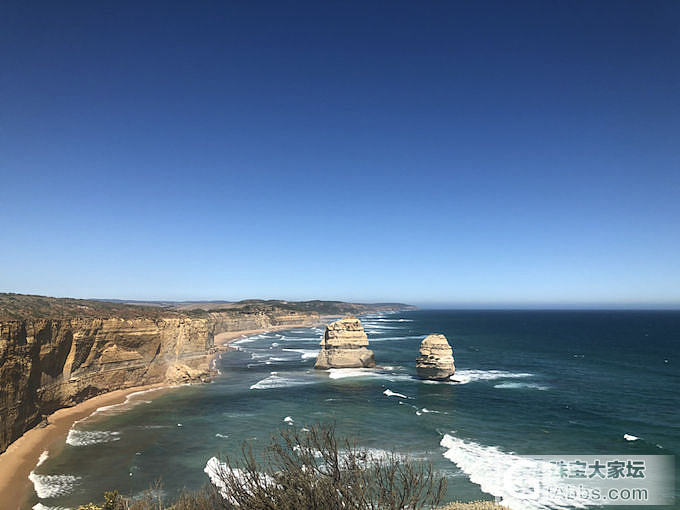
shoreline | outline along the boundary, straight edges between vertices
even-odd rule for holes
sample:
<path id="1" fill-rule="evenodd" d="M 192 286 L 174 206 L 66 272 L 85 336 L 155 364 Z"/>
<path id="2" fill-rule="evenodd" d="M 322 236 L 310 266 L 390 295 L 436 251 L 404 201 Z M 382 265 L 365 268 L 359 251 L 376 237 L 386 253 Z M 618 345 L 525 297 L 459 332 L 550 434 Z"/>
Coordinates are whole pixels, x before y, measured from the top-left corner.
<path id="1" fill-rule="evenodd" d="M 0 454 L 0 503 L 8 510 L 23 510 L 30 498 L 35 495 L 32 482 L 28 478 L 30 473 L 35 469 L 42 453 L 48 451 L 58 443 L 62 448 L 69 431 L 77 421 L 86 419 L 101 407 L 124 403 L 130 395 L 142 391 L 169 389 L 173 386 L 167 382 L 110 391 L 91 398 L 72 406 L 59 409 L 48 416 L 48 426 L 39 425 L 27 431 Z M 221 333 L 214 336 L 214 346 L 225 347 L 242 337 L 269 332 L 315 326 L 319 323 L 281 325 L 249 330 L 243 330 Z"/>
<path id="2" fill-rule="evenodd" d="M 226 346 L 243 337 L 247 337 L 253 335 L 275 331 L 292 330 L 290 329 L 313 327 L 321 323 L 321 321 L 317 321 L 309 324 L 283 325 L 272 326 L 265 328 L 224 332 L 218 334 L 214 336 L 214 343 L 216 347 L 221 346 Z"/>
<path id="3" fill-rule="evenodd" d="M 35 469 L 41 454 L 45 451 L 49 452 L 55 443 L 65 441 L 69 431 L 76 421 L 84 419 L 88 417 L 101 407 L 124 403 L 131 394 L 141 391 L 167 388 L 168 384 L 161 383 L 116 390 L 93 397 L 71 407 L 61 408 L 48 416 L 48 426 L 37 426 L 29 430 L 11 444 L 0 456 L 0 501 L 7 510 L 21 510 L 33 494 L 33 485 L 27 476 Z"/>

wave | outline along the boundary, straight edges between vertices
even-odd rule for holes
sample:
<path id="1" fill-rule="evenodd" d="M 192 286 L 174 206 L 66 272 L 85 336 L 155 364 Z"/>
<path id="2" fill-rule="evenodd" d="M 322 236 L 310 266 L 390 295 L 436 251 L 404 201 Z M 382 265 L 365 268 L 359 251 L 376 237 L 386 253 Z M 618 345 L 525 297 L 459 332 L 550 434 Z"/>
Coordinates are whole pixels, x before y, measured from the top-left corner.
<path id="1" fill-rule="evenodd" d="M 501 383 L 493 386 L 495 388 L 508 389 L 527 389 L 548 390 L 549 386 L 531 383 L 507 382 L 505 383 Z"/>
<path id="2" fill-rule="evenodd" d="M 632 435 L 626 433 L 626 434 L 623 435 L 623 438 L 628 441 L 636 441 L 640 439 L 639 437 Z"/>
<path id="3" fill-rule="evenodd" d="M 327 371 L 330 379 L 356 378 L 357 377 L 379 377 L 384 374 L 381 374 L 374 369 L 364 368 L 332 368 Z"/>
<path id="4" fill-rule="evenodd" d="M 271 389 L 303 385 L 312 384 L 316 381 L 312 379 L 306 380 L 297 378 L 285 377 L 273 374 L 266 378 L 265 378 L 250 386 L 250 390 L 256 390 Z"/>
<path id="5" fill-rule="evenodd" d="M 215 436 L 216 437 L 224 439 L 226 439 L 230 436 L 218 433 L 216 433 Z"/>
<path id="6" fill-rule="evenodd" d="M 212 457 L 207 462 L 204 471 L 208 476 L 212 485 L 219 490 L 223 497 L 230 499 L 228 492 L 226 490 L 226 485 L 223 479 L 225 476 L 234 475 L 240 480 L 246 482 L 246 486 L 248 486 L 246 475 L 243 471 L 237 468 L 230 468 L 226 463 L 222 462 L 216 457 Z M 274 480 L 266 474 L 262 473 L 263 479 L 268 483 L 273 483 Z"/>
<path id="7" fill-rule="evenodd" d="M 452 382 L 460 384 L 467 384 L 471 382 L 490 380 L 531 377 L 535 374 L 527 373 L 518 373 L 500 370 L 462 369 L 464 370 L 457 370 L 451 379 Z"/>
<path id="8" fill-rule="evenodd" d="M 120 432 L 114 431 L 89 431 L 77 430 L 72 428 L 69 431 L 66 441 L 66 443 L 72 446 L 87 446 L 91 445 L 111 442 L 120 440 Z"/>
<path id="9" fill-rule="evenodd" d="M 67 507 L 57 506 L 47 506 L 39 502 L 32 506 L 32 510 L 71 510 L 71 509 Z"/>
<path id="10" fill-rule="evenodd" d="M 388 397 L 393 396 L 394 396 L 406 399 L 412 398 L 403 394 L 391 391 L 390 389 L 387 389 L 382 393 Z"/>
<path id="11" fill-rule="evenodd" d="M 560 478 L 558 467 L 547 461 L 532 459 L 504 452 L 497 447 L 481 445 L 471 441 L 465 441 L 446 433 L 439 444 L 447 450 L 442 454 L 465 473 L 473 483 L 479 485 L 482 491 L 500 498 L 502 504 L 514 510 L 536 510 L 580 508 L 595 504 L 595 502 L 578 497 L 568 499 L 558 491 L 553 492 L 541 491 L 540 501 L 537 500 L 535 490 L 539 481 L 538 476 L 550 478 L 550 485 L 564 483 Z"/>
<path id="12" fill-rule="evenodd" d="M 246 343 L 250 343 L 254 342 L 259 339 L 264 338 L 260 335 L 255 335 L 257 336 L 250 336 L 231 342 L 234 345 L 238 345 Z"/>
<path id="13" fill-rule="evenodd" d="M 38 461 L 36 465 L 36 468 L 43 464 L 47 459 L 48 457 L 48 451 L 46 450 L 44 451 L 43 451 L 39 457 Z"/>
<path id="14" fill-rule="evenodd" d="M 40 456 L 34 469 L 30 473 L 28 477 L 33 484 L 35 492 L 40 499 L 52 498 L 65 495 L 70 493 L 75 485 L 80 479 L 80 477 L 69 475 L 40 475 L 35 473 L 35 469 L 42 465 L 48 458 L 48 451 L 43 451 Z M 49 508 L 39 503 L 32 508 L 39 510 Z M 57 509 L 62 507 L 53 507 Z"/>
<path id="15" fill-rule="evenodd" d="M 317 357 L 320 350 L 318 349 L 300 349 L 286 348 L 282 348 L 283 351 L 295 352 L 300 354 L 302 359 L 311 359 Z"/>
<path id="16" fill-rule="evenodd" d="M 293 425 L 294 421 L 292 417 L 291 416 L 287 416 L 282 420 L 286 423 L 290 425 Z"/>
<path id="17" fill-rule="evenodd" d="M 63 496 L 71 493 L 74 487 L 82 477 L 71 475 L 40 475 L 35 473 L 35 471 L 31 471 L 28 478 L 33 484 L 37 496 L 41 499 L 53 498 Z"/>
<path id="18" fill-rule="evenodd" d="M 98 408 L 85 418 L 75 421 L 74 425 L 86 420 L 95 415 L 100 413 L 118 409 L 120 408 L 124 408 L 134 403 L 149 403 L 149 401 L 133 401 L 134 397 L 145 394 L 162 390 L 176 388 L 189 385 L 189 383 L 183 384 L 167 385 L 134 392 L 127 395 L 125 401 L 121 402 L 121 403 L 104 406 Z"/>
<path id="19" fill-rule="evenodd" d="M 406 336 L 395 336 L 375 338 L 370 338 L 369 343 L 381 342 L 388 341 L 413 340 L 419 340 L 423 338 L 422 336 L 412 335 Z"/>

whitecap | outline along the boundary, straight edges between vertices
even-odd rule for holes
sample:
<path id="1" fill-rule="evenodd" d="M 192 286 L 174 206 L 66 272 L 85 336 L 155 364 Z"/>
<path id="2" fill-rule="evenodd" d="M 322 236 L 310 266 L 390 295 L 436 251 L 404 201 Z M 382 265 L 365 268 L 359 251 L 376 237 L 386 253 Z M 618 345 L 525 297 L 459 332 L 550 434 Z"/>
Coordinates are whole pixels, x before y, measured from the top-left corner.
<path id="1" fill-rule="evenodd" d="M 459 384 L 467 384 L 471 382 L 500 379 L 532 377 L 535 374 L 527 373 L 519 373 L 500 370 L 461 369 L 463 370 L 457 370 L 450 380 Z"/>
<path id="2" fill-rule="evenodd" d="M 549 386 L 532 383 L 505 382 L 507 383 L 501 383 L 493 386 L 494 388 L 507 389 L 527 389 L 548 390 Z"/>
<path id="3" fill-rule="evenodd" d="M 287 348 L 283 348 L 282 351 L 294 352 L 300 354 L 301 359 L 308 359 L 314 358 L 318 357 L 319 349 L 299 349 Z"/>
<path id="4" fill-rule="evenodd" d="M 314 380 L 305 380 L 275 375 L 270 375 L 269 377 L 265 378 L 250 386 L 250 390 L 257 390 L 270 389 L 294 386 L 310 384 L 314 383 Z"/>
<path id="5" fill-rule="evenodd" d="M 626 434 L 623 435 L 624 439 L 628 441 L 636 441 L 640 439 L 639 437 L 632 435 L 626 433 Z"/>
<path id="6" fill-rule="evenodd" d="M 120 432 L 114 431 L 90 431 L 78 430 L 71 428 L 65 442 L 71 446 L 88 446 L 96 444 L 106 443 L 120 440 Z"/>
<path id="7" fill-rule="evenodd" d="M 57 506 L 47 506 L 39 502 L 32 506 L 32 510 L 71 510 L 71 509 L 67 507 Z"/>
<path id="8" fill-rule="evenodd" d="M 328 374 L 330 379 L 338 379 L 356 377 L 376 377 L 381 375 L 373 369 L 363 368 L 332 368 L 328 370 Z"/>
<path id="9" fill-rule="evenodd" d="M 406 399 L 412 398 L 403 394 L 391 391 L 390 389 L 387 389 L 382 393 L 388 397 L 393 396 L 394 396 Z"/>
<path id="10" fill-rule="evenodd" d="M 228 435 L 224 435 L 220 433 L 216 433 L 215 436 L 219 438 L 226 439 L 230 437 Z"/>
<path id="11" fill-rule="evenodd" d="M 291 416 L 287 416 L 282 420 L 286 423 L 290 425 L 291 425 L 295 422 L 294 421 Z"/>

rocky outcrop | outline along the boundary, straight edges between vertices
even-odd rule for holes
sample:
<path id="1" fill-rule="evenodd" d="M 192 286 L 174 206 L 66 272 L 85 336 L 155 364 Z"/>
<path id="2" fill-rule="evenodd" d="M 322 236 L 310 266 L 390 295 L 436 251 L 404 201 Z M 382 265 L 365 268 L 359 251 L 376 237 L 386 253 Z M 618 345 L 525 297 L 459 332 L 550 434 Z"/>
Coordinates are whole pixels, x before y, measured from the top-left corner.
<path id="1" fill-rule="evenodd" d="M 425 379 L 438 380 L 446 379 L 453 375 L 455 371 L 453 352 L 445 336 L 441 334 L 431 334 L 422 341 L 420 348 L 420 355 L 416 361 L 416 365 L 418 376 Z"/>
<path id="2" fill-rule="evenodd" d="M 375 367 L 374 353 L 368 349 L 368 338 L 359 320 L 355 317 L 350 316 L 328 324 L 321 342 L 321 348 L 315 365 L 315 369 Z"/>

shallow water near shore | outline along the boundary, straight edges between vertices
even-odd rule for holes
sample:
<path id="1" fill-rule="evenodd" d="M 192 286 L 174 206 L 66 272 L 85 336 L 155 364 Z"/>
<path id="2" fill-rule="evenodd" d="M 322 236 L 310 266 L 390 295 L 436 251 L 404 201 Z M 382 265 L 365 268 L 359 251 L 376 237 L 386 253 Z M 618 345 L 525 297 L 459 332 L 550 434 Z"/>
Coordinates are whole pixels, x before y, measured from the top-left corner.
<path id="1" fill-rule="evenodd" d="M 519 460 L 518 454 L 677 454 L 680 450 L 680 312 L 417 311 L 361 317 L 380 368 L 373 370 L 312 370 L 322 328 L 304 328 L 254 335 L 233 343 L 239 350 L 222 354 L 216 362 L 221 373 L 212 384 L 182 387 L 153 398 L 138 394 L 125 405 L 109 408 L 74 426 L 63 449 L 37 466 L 32 478 L 37 494 L 30 505 L 71 508 L 101 498 L 104 491 L 114 489 L 126 495 L 137 496 L 161 478 L 163 495 L 170 500 L 184 488 L 197 489 L 209 481 L 204 469 L 213 456 L 238 457 L 243 441 L 251 441 L 255 450 L 264 447 L 278 428 L 334 421 L 340 434 L 356 437 L 361 445 L 376 451 L 394 451 L 430 460 L 449 480 L 449 499 L 472 500 L 504 496 L 501 475 Z M 417 380 L 414 361 L 423 336 L 436 332 L 444 333 L 454 349 L 457 384 Z M 474 481 L 484 480 L 484 492 Z"/>

